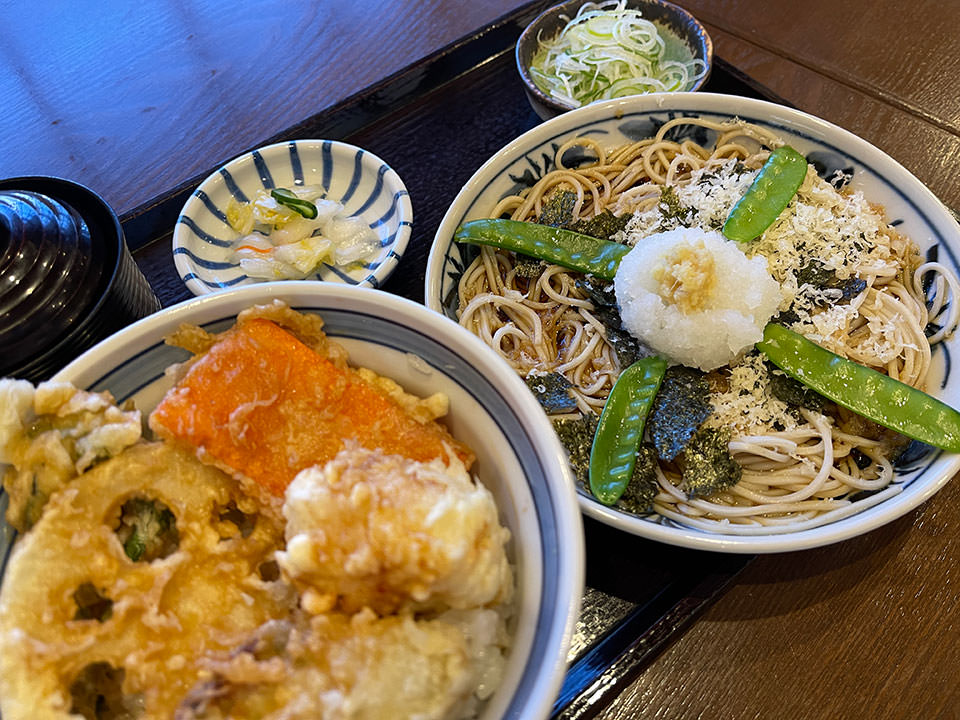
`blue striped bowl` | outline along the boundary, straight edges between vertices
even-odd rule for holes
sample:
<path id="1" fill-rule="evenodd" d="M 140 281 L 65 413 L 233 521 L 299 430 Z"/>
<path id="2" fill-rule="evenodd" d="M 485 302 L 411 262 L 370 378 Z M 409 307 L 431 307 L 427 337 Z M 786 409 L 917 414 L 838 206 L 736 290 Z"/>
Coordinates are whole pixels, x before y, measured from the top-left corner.
<path id="1" fill-rule="evenodd" d="M 556 150 L 573 137 L 588 136 L 608 148 L 652 136 L 663 123 L 678 116 L 696 116 L 720 122 L 734 117 L 769 129 L 802 153 L 828 178 L 838 171 L 850 176 L 850 189 L 862 191 L 867 199 L 884 206 L 890 223 L 913 240 L 928 259 L 936 259 L 960 277 L 960 228 L 951 213 L 916 177 L 885 153 L 852 133 L 801 111 L 750 98 L 697 92 L 652 94 L 601 102 L 567 112 L 522 134 L 487 161 L 461 189 L 438 228 L 428 260 L 425 281 L 426 306 L 455 319 L 458 311 L 457 282 L 479 250 L 453 241 L 454 232 L 464 221 L 487 217 L 499 200 L 527 188 L 551 169 Z M 709 532 L 655 515 L 635 515 L 597 502 L 586 488 L 580 488 L 580 506 L 586 514 L 621 530 L 665 543 L 705 550 L 744 553 L 785 552 L 821 546 L 858 536 L 904 515 L 932 496 L 960 469 L 960 454 L 932 451 L 926 455 L 898 464 L 892 484 L 882 492 L 866 496 L 850 505 L 848 516 L 833 516 L 827 525 L 822 518 L 779 528 L 746 531 L 731 527 L 727 533 Z M 960 407 L 960 373 L 951 370 L 954 356 L 960 353 L 960 332 L 934 347 L 932 368 L 927 391 L 954 407 Z M 690 137 L 703 145 L 715 141 L 714 132 L 696 128 L 674 139 Z"/>
<path id="2" fill-rule="evenodd" d="M 209 176 L 188 199 L 176 223 L 173 238 L 173 254 L 177 271 L 191 292 L 200 295 L 231 287 L 266 282 L 242 273 L 238 262 L 232 259 L 234 241 L 240 236 L 228 225 L 225 212 L 231 197 L 245 203 L 258 189 L 320 184 L 326 191 L 326 197 L 344 204 L 346 214 L 360 217 L 378 234 L 381 249 L 374 259 L 347 269 L 327 265 L 320 268 L 313 279 L 377 288 L 390 275 L 405 250 L 412 228 L 412 207 L 408 193 L 399 175 L 377 156 L 350 144 L 329 140 L 295 140 L 270 145 L 243 155 L 231 161 Z"/>
<path id="3" fill-rule="evenodd" d="M 187 322 L 215 332 L 231 326 L 240 310 L 278 298 L 301 312 L 316 312 L 324 318 L 324 330 L 348 350 L 351 362 L 371 369 L 400 383 L 407 390 L 423 397 L 441 391 L 449 397 L 450 410 L 445 422 L 453 435 L 473 449 L 478 459 L 472 469 L 495 496 L 502 521 L 512 532 L 508 550 L 515 569 L 515 605 L 511 620 L 512 644 L 502 683 L 480 712 L 480 720 L 507 718 L 546 718 L 559 691 L 583 592 L 584 572 L 583 530 L 572 479 L 562 448 L 542 410 L 523 383 L 500 357 L 464 328 L 419 304 L 378 290 L 307 281 L 281 281 L 225 291 L 172 306 L 130 326 L 97 345 L 59 372 L 54 379 L 97 391 L 109 390 L 120 405 L 131 399 L 144 414 L 152 410 L 173 383 L 163 370 L 188 358 L 186 351 L 165 344 L 163 338 Z M 0 519 L 0 554 L 5 568 L 16 533 Z M 5 509 L 7 497 L 0 489 L 0 514 Z"/>

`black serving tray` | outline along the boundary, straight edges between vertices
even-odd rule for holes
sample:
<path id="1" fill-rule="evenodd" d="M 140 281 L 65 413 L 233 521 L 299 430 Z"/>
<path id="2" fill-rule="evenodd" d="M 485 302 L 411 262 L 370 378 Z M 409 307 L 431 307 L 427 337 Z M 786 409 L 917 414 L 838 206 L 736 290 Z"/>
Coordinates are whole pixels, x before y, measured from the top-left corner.
<path id="1" fill-rule="evenodd" d="M 527 102 L 514 62 L 514 45 L 525 25 L 554 1 L 537 0 L 352 97 L 259 144 L 299 138 L 321 138 L 347 141 L 377 154 L 397 171 L 409 189 L 414 211 L 413 235 L 401 262 L 382 289 L 423 303 L 426 261 L 436 229 L 455 195 L 480 165 L 512 139 L 541 122 Z M 587 572 L 583 607 L 568 660 L 571 664 L 553 713 L 555 718 L 589 718 L 608 706 L 650 661 L 712 602 L 750 561 L 750 556 L 718 554 L 677 548 L 634 537 L 585 517 Z M 178 212 L 205 174 L 163 194 L 121 218 L 127 240 L 137 262 L 165 307 L 192 297 L 174 270 L 170 241 Z M 720 58 L 715 58 L 713 72 L 704 90 L 787 103 Z"/>

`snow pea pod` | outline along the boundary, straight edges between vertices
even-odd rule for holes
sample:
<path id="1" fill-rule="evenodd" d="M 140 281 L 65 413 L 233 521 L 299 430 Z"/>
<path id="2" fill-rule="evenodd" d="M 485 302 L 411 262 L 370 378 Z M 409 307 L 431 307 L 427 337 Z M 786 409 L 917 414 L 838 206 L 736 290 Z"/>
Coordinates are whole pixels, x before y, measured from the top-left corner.
<path id="1" fill-rule="evenodd" d="M 534 223 L 504 219 L 480 219 L 464 223 L 454 234 L 454 241 L 486 245 L 523 254 L 606 280 L 612 280 L 622 257 L 630 251 L 631 247 L 551 226 Z"/>
<path id="2" fill-rule="evenodd" d="M 732 209 L 722 229 L 723 235 L 732 240 L 746 242 L 757 238 L 774 222 L 787 206 L 806 176 L 807 170 L 807 159 L 792 147 L 785 145 L 772 151 L 764 165 L 745 194 Z"/>
<path id="3" fill-rule="evenodd" d="M 784 372 L 836 403 L 881 425 L 911 438 L 949 451 L 960 452 L 960 412 L 925 393 L 875 370 L 846 359 L 827 350 L 785 327 L 772 323 L 765 326 L 764 339 L 755 346 Z"/>
<path id="4" fill-rule="evenodd" d="M 667 365 L 663 358 L 652 356 L 637 361 L 621 373 L 605 403 L 597 428 L 591 450 L 589 468 L 589 481 L 591 492 L 601 503 L 612 505 L 620 498 L 632 477 L 646 419 L 665 373 Z"/>

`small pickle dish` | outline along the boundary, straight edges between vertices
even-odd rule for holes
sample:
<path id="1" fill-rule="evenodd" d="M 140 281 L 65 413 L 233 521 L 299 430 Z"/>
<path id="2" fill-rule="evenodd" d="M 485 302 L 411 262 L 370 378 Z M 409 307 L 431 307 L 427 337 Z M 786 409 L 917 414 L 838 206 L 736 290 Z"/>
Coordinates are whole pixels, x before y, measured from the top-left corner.
<path id="1" fill-rule="evenodd" d="M 399 175 L 385 162 L 366 150 L 339 141 L 302 139 L 273 144 L 236 157 L 205 179 L 186 202 L 176 223 L 172 244 L 175 267 L 190 291 L 197 295 L 237 286 L 277 280 L 317 280 L 378 288 L 396 267 L 410 237 L 413 218 L 409 195 Z"/>

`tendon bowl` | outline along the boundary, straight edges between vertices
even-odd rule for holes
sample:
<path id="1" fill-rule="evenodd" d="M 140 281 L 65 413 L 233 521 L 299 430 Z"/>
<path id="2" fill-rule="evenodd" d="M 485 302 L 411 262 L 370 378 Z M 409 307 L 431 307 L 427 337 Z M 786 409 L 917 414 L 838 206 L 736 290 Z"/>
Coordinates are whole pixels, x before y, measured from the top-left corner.
<path id="1" fill-rule="evenodd" d="M 547 718 L 563 679 L 570 640 L 578 614 L 584 581 L 583 532 L 572 480 L 552 428 L 524 386 L 499 357 L 463 328 L 417 303 L 376 290 L 336 284 L 289 281 L 238 288 L 186 301 L 168 308 L 113 335 L 61 370 L 54 379 L 97 391 L 110 390 L 119 405 L 132 400 L 146 415 L 172 384 L 164 369 L 187 358 L 186 351 L 164 344 L 164 337 L 188 322 L 215 332 L 230 327 L 241 310 L 279 298 L 300 312 L 321 314 L 327 334 L 347 348 L 352 366 L 364 366 L 399 382 L 407 391 L 423 396 L 443 391 L 449 398 L 450 412 L 444 421 L 454 436 L 474 449 L 478 460 L 471 470 L 493 492 L 503 524 L 512 532 L 508 550 L 514 569 L 516 592 L 511 628 L 514 637 L 501 685 L 485 705 L 480 718 Z M 10 553 L 12 533 L 5 523 L 2 543 L 4 568 Z"/>
<path id="2" fill-rule="evenodd" d="M 885 208 L 887 219 L 899 232 L 914 240 L 922 254 L 960 276 L 960 227 L 942 203 L 910 172 L 872 144 L 830 123 L 800 111 L 759 100 L 709 93 L 676 93 L 632 97 L 595 104 L 566 113 L 536 127 L 513 140 L 480 167 L 456 197 L 439 225 L 428 260 L 425 291 L 426 305 L 452 319 L 458 316 L 458 280 L 479 250 L 452 241 L 458 226 L 469 220 L 488 217 L 499 200 L 529 187 L 552 166 L 557 149 L 573 137 L 586 136 L 609 148 L 652 136 L 662 124 L 681 115 L 720 121 L 736 118 L 767 128 L 805 155 L 824 178 L 842 173 L 850 179 L 848 187 Z M 937 492 L 960 469 L 960 455 L 932 449 L 924 454 L 905 457 L 896 467 L 891 486 L 851 503 L 849 512 L 823 523 L 811 522 L 765 534 L 708 531 L 675 522 L 655 514 L 635 515 L 598 503 L 585 488 L 579 488 L 580 507 L 589 516 L 633 534 L 676 545 L 723 552 L 766 553 L 798 550 L 826 545 L 868 532 L 909 512 Z M 960 351 L 960 338 L 955 335 L 933 347 L 932 366 L 926 390 L 953 407 L 960 407 L 960 375 L 951 359 Z M 676 140 L 688 138 L 708 144 L 714 131 L 686 125 Z M 577 159 L 564 156 L 570 167 Z"/>
<path id="3" fill-rule="evenodd" d="M 380 248 L 374 255 L 345 266 L 323 263 L 307 279 L 378 288 L 392 273 L 403 254 L 411 234 L 413 215 L 409 195 L 401 178 L 388 164 L 369 151 L 338 141 L 305 139 L 282 142 L 251 151 L 232 160 L 206 178 L 188 198 L 175 225 L 172 243 L 174 263 L 180 277 L 195 296 L 228 288 L 267 282 L 244 272 L 235 256 L 240 234 L 228 223 L 227 212 L 231 201 L 246 202 L 259 190 L 300 186 L 321 186 L 324 192 L 323 198 L 338 202 L 344 207 L 343 215 L 359 218 L 376 234 Z"/>
<path id="4" fill-rule="evenodd" d="M 709 79 L 713 60 L 713 46 L 711 38 L 702 24 L 686 10 L 666 0 L 627 0 L 626 8 L 640 11 L 644 20 L 652 21 L 665 44 L 665 59 L 677 59 L 682 55 L 687 55 L 703 63 L 705 71 L 681 90 L 690 92 L 699 90 Z M 532 21 L 522 33 L 517 43 L 515 55 L 517 67 L 527 98 L 535 112 L 544 120 L 573 109 L 574 105 L 546 91 L 535 82 L 531 67 L 541 39 L 548 39 L 556 36 L 577 13 L 588 0 L 568 0 L 546 10 Z"/>

